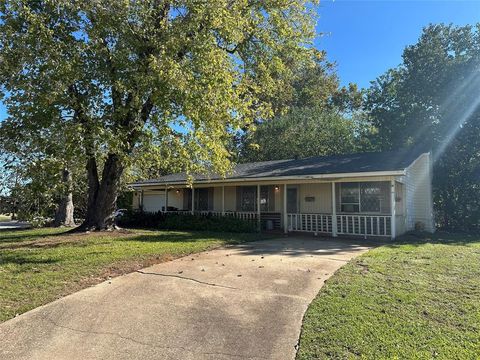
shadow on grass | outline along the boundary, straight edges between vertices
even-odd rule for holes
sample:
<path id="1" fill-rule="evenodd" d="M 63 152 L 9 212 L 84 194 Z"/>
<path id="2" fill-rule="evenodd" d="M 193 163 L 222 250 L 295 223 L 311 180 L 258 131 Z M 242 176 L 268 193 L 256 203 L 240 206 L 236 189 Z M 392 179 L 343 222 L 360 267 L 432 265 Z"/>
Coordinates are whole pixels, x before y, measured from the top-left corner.
<path id="1" fill-rule="evenodd" d="M 20 255 L 11 253 L 12 254 L 7 254 L 3 253 L 5 254 L 0 254 L 0 265 L 5 264 L 28 265 L 39 265 L 54 264 L 60 261 L 55 259 L 49 258 L 39 258 Z"/>
<path id="2" fill-rule="evenodd" d="M 433 234 L 427 233 L 416 233 L 414 232 L 406 234 L 390 242 L 385 242 L 383 245 L 390 247 L 398 247 L 403 245 L 420 246 L 431 244 L 437 244 L 459 246 L 467 246 L 475 244 L 480 244 L 480 234 L 473 234 L 457 232 L 453 233 L 451 232 L 439 231 Z"/>
<path id="3" fill-rule="evenodd" d="M 59 232 L 53 232 L 39 233 L 35 230 L 17 229 L 19 230 L 14 230 L 4 231 L 0 232 L 0 243 L 9 243 L 13 242 L 35 240 L 50 237 L 65 236 L 68 229 L 66 229 L 63 231 L 59 230 Z"/>
<path id="4" fill-rule="evenodd" d="M 145 234 L 140 234 L 136 236 L 122 237 L 114 240 L 117 241 L 123 241 L 127 242 L 131 241 L 150 242 L 193 242 L 210 240 L 221 241 L 225 242 L 227 244 L 238 244 L 247 241 L 254 241 L 268 237 L 255 233 L 229 233 L 205 231 L 186 231 L 164 230 L 160 230 L 159 233 Z"/>

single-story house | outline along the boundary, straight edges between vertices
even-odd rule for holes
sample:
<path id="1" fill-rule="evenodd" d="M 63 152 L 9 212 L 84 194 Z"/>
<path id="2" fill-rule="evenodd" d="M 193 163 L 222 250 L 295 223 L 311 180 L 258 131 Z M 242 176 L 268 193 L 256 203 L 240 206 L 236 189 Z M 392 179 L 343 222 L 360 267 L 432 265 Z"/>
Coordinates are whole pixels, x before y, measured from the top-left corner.
<path id="1" fill-rule="evenodd" d="M 264 224 L 271 228 L 281 229 L 285 232 L 309 232 L 317 234 L 342 235 L 353 235 L 365 237 L 395 237 L 416 228 L 434 232 L 432 202 L 432 164 L 431 153 L 411 150 L 400 150 L 388 152 L 376 152 L 247 163 L 235 165 L 233 171 L 224 177 L 214 174 L 193 176 L 193 181 L 189 183 L 187 173 L 170 174 L 156 179 L 136 182 L 129 185 L 135 189 L 133 207 L 148 212 L 191 213 L 214 216 L 231 216 Z"/>

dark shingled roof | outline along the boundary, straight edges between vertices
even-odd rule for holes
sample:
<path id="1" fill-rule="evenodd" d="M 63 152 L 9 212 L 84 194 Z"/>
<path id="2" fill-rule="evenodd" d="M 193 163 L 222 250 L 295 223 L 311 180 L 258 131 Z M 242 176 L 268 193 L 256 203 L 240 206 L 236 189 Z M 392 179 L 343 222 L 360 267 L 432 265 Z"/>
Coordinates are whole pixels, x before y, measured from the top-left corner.
<path id="1" fill-rule="evenodd" d="M 234 167 L 233 172 L 227 175 L 225 179 L 257 179 L 273 177 L 289 177 L 315 175 L 320 175 L 371 172 L 403 171 L 419 157 L 422 152 L 409 149 L 385 152 L 373 152 L 305 158 L 299 159 L 278 160 L 238 164 Z M 130 185 L 144 185 L 162 183 L 171 183 L 186 182 L 187 178 L 186 173 L 177 173 L 150 180 L 136 182 Z M 223 178 L 215 173 L 208 175 L 194 175 L 195 182 L 213 180 L 222 180 Z"/>

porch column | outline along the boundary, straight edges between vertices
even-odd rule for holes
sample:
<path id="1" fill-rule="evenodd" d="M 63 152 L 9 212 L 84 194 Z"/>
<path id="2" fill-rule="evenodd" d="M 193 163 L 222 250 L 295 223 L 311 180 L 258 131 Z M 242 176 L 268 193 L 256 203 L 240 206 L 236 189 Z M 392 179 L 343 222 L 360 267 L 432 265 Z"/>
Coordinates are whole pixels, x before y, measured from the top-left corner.
<path id="1" fill-rule="evenodd" d="M 261 229 L 260 206 L 260 186 L 258 183 L 257 188 L 257 220 L 259 232 Z"/>
<path id="2" fill-rule="evenodd" d="M 222 216 L 225 216 L 225 187 L 226 186 L 222 185 L 222 206 L 221 210 L 222 212 Z"/>
<path id="3" fill-rule="evenodd" d="M 164 209 L 166 213 L 168 210 L 168 186 L 166 183 L 165 188 L 165 205 Z"/>
<path id="4" fill-rule="evenodd" d="M 194 208 L 195 202 L 195 194 L 193 184 L 191 188 L 192 194 L 192 201 L 191 210 L 191 214 L 194 215 L 194 210 L 195 212 Z"/>
<path id="5" fill-rule="evenodd" d="M 337 224 L 336 205 L 336 186 L 335 182 L 332 182 L 331 185 L 331 189 L 332 201 L 331 199 L 332 205 L 332 235 L 333 237 L 337 237 Z"/>
<path id="6" fill-rule="evenodd" d="M 284 233 L 287 234 L 288 232 L 288 224 L 287 205 L 287 184 L 284 184 L 283 187 L 283 223 Z"/>
<path id="7" fill-rule="evenodd" d="M 144 191 L 142 188 L 140 195 L 140 207 L 141 211 L 144 211 Z"/>
<path id="8" fill-rule="evenodd" d="M 395 190 L 395 180 L 394 177 L 391 181 L 391 202 L 390 200 L 391 206 L 391 239 L 395 239 L 396 227 L 396 209 Z"/>

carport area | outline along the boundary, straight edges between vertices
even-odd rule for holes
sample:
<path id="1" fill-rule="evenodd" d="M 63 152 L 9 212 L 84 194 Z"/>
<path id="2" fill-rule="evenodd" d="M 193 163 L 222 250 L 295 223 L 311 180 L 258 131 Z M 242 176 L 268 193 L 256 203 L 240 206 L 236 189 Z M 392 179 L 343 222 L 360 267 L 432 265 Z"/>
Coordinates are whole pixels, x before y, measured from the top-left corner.
<path id="1" fill-rule="evenodd" d="M 128 275 L 119 277 L 68 296 L 19 316 L 0 325 L 0 359 L 183 359 L 294 359 L 303 314 L 326 280 L 340 267 L 369 248 L 362 240 L 338 240 L 308 237 L 289 237 L 248 243 L 209 251 L 153 266 Z"/>

